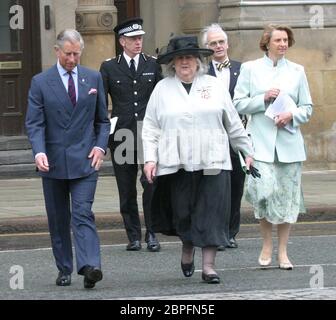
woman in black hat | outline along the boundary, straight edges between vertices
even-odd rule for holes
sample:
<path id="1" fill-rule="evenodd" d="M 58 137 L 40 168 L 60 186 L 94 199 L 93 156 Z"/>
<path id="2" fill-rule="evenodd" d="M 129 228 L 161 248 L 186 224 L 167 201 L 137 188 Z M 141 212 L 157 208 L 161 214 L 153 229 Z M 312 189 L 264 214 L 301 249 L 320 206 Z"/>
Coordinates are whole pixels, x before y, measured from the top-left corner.
<path id="1" fill-rule="evenodd" d="M 248 138 L 237 113 L 233 107 L 229 93 L 222 86 L 216 78 L 206 75 L 207 68 L 201 59 L 212 54 L 212 50 L 199 48 L 196 36 L 179 36 L 171 39 L 165 52 L 159 55 L 157 62 L 161 64 L 167 64 L 167 77 L 157 84 L 150 98 L 144 119 L 142 137 L 143 139 L 146 177 L 151 184 L 157 176 L 152 205 L 153 228 L 157 232 L 179 236 L 183 244 L 181 266 L 184 276 L 189 277 L 194 273 L 194 247 L 202 247 L 202 279 L 208 283 L 219 283 L 220 279 L 214 268 L 217 247 L 228 242 L 228 233 L 223 232 L 223 225 L 227 230 L 230 210 L 230 170 L 232 169 L 229 148 L 229 139 L 233 148 L 242 152 L 246 157 L 247 167 L 252 164 L 253 151 Z"/>

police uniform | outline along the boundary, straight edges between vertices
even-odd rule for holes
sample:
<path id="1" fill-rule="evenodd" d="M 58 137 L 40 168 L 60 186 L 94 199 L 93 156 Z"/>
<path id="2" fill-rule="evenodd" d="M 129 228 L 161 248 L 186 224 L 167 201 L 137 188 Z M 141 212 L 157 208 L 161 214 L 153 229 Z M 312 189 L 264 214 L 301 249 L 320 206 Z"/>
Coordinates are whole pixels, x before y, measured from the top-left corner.
<path id="1" fill-rule="evenodd" d="M 136 126 L 140 125 L 144 117 L 148 100 L 157 82 L 162 79 L 161 70 L 160 65 L 156 63 L 156 59 L 143 53 L 140 53 L 137 68 L 135 74 L 132 73 L 128 64 L 123 54 L 103 62 L 100 69 L 103 79 L 106 97 L 110 95 L 112 102 L 112 111 L 111 118 L 118 117 L 114 132 L 110 137 L 109 145 L 111 152 L 113 165 L 118 186 L 120 202 L 120 209 L 129 241 L 128 250 L 140 250 L 141 230 L 137 201 L 137 197 L 136 182 L 138 170 L 138 159 L 142 159 L 141 128 Z M 146 236 L 147 248 L 152 251 L 158 251 L 159 244 L 151 228 L 150 213 L 150 207 L 152 195 L 152 186 L 147 181 L 143 172 L 140 180 L 144 189 L 143 194 L 143 205 L 146 230 Z M 142 30 L 142 19 L 136 18 L 127 21 L 117 26 L 114 30 L 118 35 L 132 36 L 145 33 Z M 128 161 L 125 164 L 118 160 L 118 155 L 123 148 L 122 157 Z M 120 141 L 119 135 L 125 135 L 125 130 L 121 129 L 129 129 L 128 133 L 132 133 L 131 138 L 129 134 Z"/>

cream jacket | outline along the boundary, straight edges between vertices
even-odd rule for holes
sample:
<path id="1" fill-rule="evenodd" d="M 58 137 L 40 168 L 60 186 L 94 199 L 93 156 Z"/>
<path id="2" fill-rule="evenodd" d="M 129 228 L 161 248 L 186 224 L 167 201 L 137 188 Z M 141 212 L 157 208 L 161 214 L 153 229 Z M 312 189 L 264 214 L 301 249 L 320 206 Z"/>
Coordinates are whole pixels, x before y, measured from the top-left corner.
<path id="1" fill-rule="evenodd" d="M 235 151 L 241 150 L 243 154 L 253 156 L 253 151 L 249 139 L 238 115 L 232 104 L 229 93 L 216 78 L 208 75 L 195 77 L 189 95 L 180 81 L 176 76 L 163 79 L 156 85 L 148 103 L 144 120 L 142 134 L 145 162 L 152 161 L 157 162 L 157 175 L 164 175 L 176 172 L 182 168 L 187 171 L 195 171 L 205 169 L 215 169 L 232 170 L 229 148 L 229 141 Z"/>

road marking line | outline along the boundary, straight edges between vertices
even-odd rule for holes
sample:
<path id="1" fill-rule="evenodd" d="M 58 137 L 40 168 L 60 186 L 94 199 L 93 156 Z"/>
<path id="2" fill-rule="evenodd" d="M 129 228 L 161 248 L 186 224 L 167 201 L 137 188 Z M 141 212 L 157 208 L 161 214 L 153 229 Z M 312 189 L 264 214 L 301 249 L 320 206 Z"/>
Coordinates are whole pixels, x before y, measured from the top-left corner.
<path id="1" fill-rule="evenodd" d="M 0 249 L 0 254 L 3 253 L 23 252 L 28 251 L 29 251 L 52 250 L 50 249 L 52 248 L 49 247 L 45 248 L 25 249 L 21 249 L 13 250 L 15 249 L 9 250 L 5 250 L 1 251 Z M 123 243 L 121 244 L 110 244 L 102 245 L 100 246 L 104 248 L 113 247 L 121 247 L 127 245 L 127 243 Z M 161 242 L 160 240 L 160 244 L 168 246 L 178 244 L 180 245 L 182 243 L 179 241 L 171 241 Z M 261 238 L 260 237 L 252 237 L 248 238 L 239 238 L 239 241 L 241 241 L 261 240 Z M 316 235 L 314 236 L 309 236 L 311 238 L 335 237 L 336 237 L 336 235 Z M 307 235 L 303 236 L 293 236 L 290 238 L 303 238 L 307 237 Z"/>

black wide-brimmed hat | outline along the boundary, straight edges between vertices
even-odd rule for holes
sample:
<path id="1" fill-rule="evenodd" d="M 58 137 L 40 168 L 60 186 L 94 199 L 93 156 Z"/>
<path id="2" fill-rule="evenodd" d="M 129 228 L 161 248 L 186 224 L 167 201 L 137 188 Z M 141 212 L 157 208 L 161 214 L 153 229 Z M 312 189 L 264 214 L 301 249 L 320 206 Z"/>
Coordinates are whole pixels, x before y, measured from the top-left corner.
<path id="1" fill-rule="evenodd" d="M 158 55 L 157 62 L 161 64 L 166 64 L 170 62 L 175 56 L 188 55 L 193 55 L 199 57 L 206 57 L 211 55 L 215 52 L 210 49 L 204 49 L 199 47 L 198 42 L 196 36 L 177 36 L 170 39 L 169 43 L 165 50 Z"/>
<path id="2" fill-rule="evenodd" d="M 118 37 L 122 36 L 126 36 L 130 37 L 133 36 L 142 35 L 146 33 L 142 30 L 143 19 L 138 17 L 133 17 L 135 18 L 130 18 L 126 20 L 125 20 L 119 24 L 113 29 L 116 34 Z"/>

